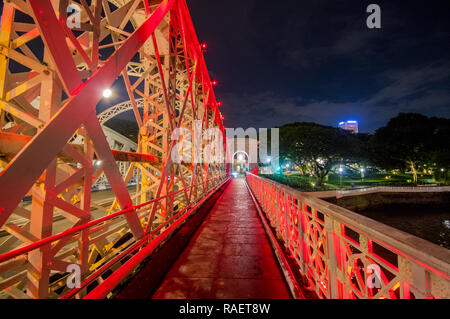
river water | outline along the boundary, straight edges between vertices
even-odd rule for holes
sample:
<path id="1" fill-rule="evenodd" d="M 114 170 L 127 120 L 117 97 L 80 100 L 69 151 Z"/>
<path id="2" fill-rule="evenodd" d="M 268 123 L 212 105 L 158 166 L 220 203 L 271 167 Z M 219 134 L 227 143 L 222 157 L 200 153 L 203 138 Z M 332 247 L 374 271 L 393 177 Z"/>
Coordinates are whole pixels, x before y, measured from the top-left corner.
<path id="1" fill-rule="evenodd" d="M 415 208 L 413 207 L 403 208 L 398 205 L 386 205 L 381 208 L 370 208 L 357 212 L 360 214 L 396 228 L 449 249 L 450 249 L 450 207 L 432 208 L 424 208 L 423 206 Z"/>

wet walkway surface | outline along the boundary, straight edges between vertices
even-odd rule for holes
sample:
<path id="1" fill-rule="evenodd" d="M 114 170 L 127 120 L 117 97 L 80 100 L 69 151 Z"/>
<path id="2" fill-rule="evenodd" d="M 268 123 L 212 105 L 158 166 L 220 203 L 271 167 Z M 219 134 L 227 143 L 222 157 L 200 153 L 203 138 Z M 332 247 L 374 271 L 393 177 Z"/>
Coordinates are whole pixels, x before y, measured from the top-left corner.
<path id="1" fill-rule="evenodd" d="M 187 247 L 172 266 L 152 298 L 188 299 L 213 298 L 231 298 L 240 299 L 257 298 L 272 299 L 291 298 L 290 294 L 286 285 L 255 207 L 243 179 L 233 179 L 218 200 L 190 241 Z"/>

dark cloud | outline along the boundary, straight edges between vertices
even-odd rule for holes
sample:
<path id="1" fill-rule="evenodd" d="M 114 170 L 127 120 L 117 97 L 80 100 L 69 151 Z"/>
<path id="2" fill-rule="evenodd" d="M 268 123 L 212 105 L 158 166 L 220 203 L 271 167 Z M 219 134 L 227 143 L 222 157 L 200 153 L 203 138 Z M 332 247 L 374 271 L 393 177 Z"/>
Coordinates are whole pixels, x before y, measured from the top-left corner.
<path id="1" fill-rule="evenodd" d="M 225 104 L 230 106 L 229 110 L 225 110 L 225 114 L 229 114 L 228 122 L 235 123 L 245 123 L 249 126 L 258 127 L 271 127 L 295 121 L 312 121 L 335 126 L 339 121 L 347 119 L 357 119 L 366 131 L 372 131 L 385 123 L 399 112 L 419 112 L 431 116 L 450 117 L 450 93 L 447 88 L 439 86 L 442 82 L 446 83 L 450 74 L 449 66 L 437 63 L 405 70 L 392 70 L 381 75 L 389 84 L 381 89 L 373 95 L 363 99 L 338 102 L 327 100 L 304 99 L 297 97 L 285 97 L 278 95 L 274 92 L 268 92 L 251 95 L 224 94 Z"/>

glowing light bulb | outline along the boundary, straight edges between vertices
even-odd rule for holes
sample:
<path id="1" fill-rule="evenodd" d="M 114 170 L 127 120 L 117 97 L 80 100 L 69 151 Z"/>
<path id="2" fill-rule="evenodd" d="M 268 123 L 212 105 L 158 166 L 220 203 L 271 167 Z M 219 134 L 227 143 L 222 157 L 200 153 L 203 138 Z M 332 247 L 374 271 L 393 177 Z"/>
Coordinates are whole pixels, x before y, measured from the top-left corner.
<path id="1" fill-rule="evenodd" d="M 112 93 L 111 89 L 105 89 L 103 92 L 103 96 L 104 98 L 108 98 L 111 97 Z"/>

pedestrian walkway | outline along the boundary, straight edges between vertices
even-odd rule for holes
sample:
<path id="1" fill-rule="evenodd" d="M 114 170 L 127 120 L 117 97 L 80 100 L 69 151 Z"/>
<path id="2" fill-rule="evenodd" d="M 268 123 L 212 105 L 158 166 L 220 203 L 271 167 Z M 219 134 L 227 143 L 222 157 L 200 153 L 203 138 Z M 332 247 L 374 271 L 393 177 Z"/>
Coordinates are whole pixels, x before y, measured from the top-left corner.
<path id="1" fill-rule="evenodd" d="M 151 298 L 191 299 L 204 298 L 234 298 L 238 299 L 257 298 L 274 299 L 291 298 L 290 294 L 276 260 L 256 209 L 246 187 L 244 179 L 233 179 L 211 210 L 182 253 L 165 276 L 161 285 Z"/>

